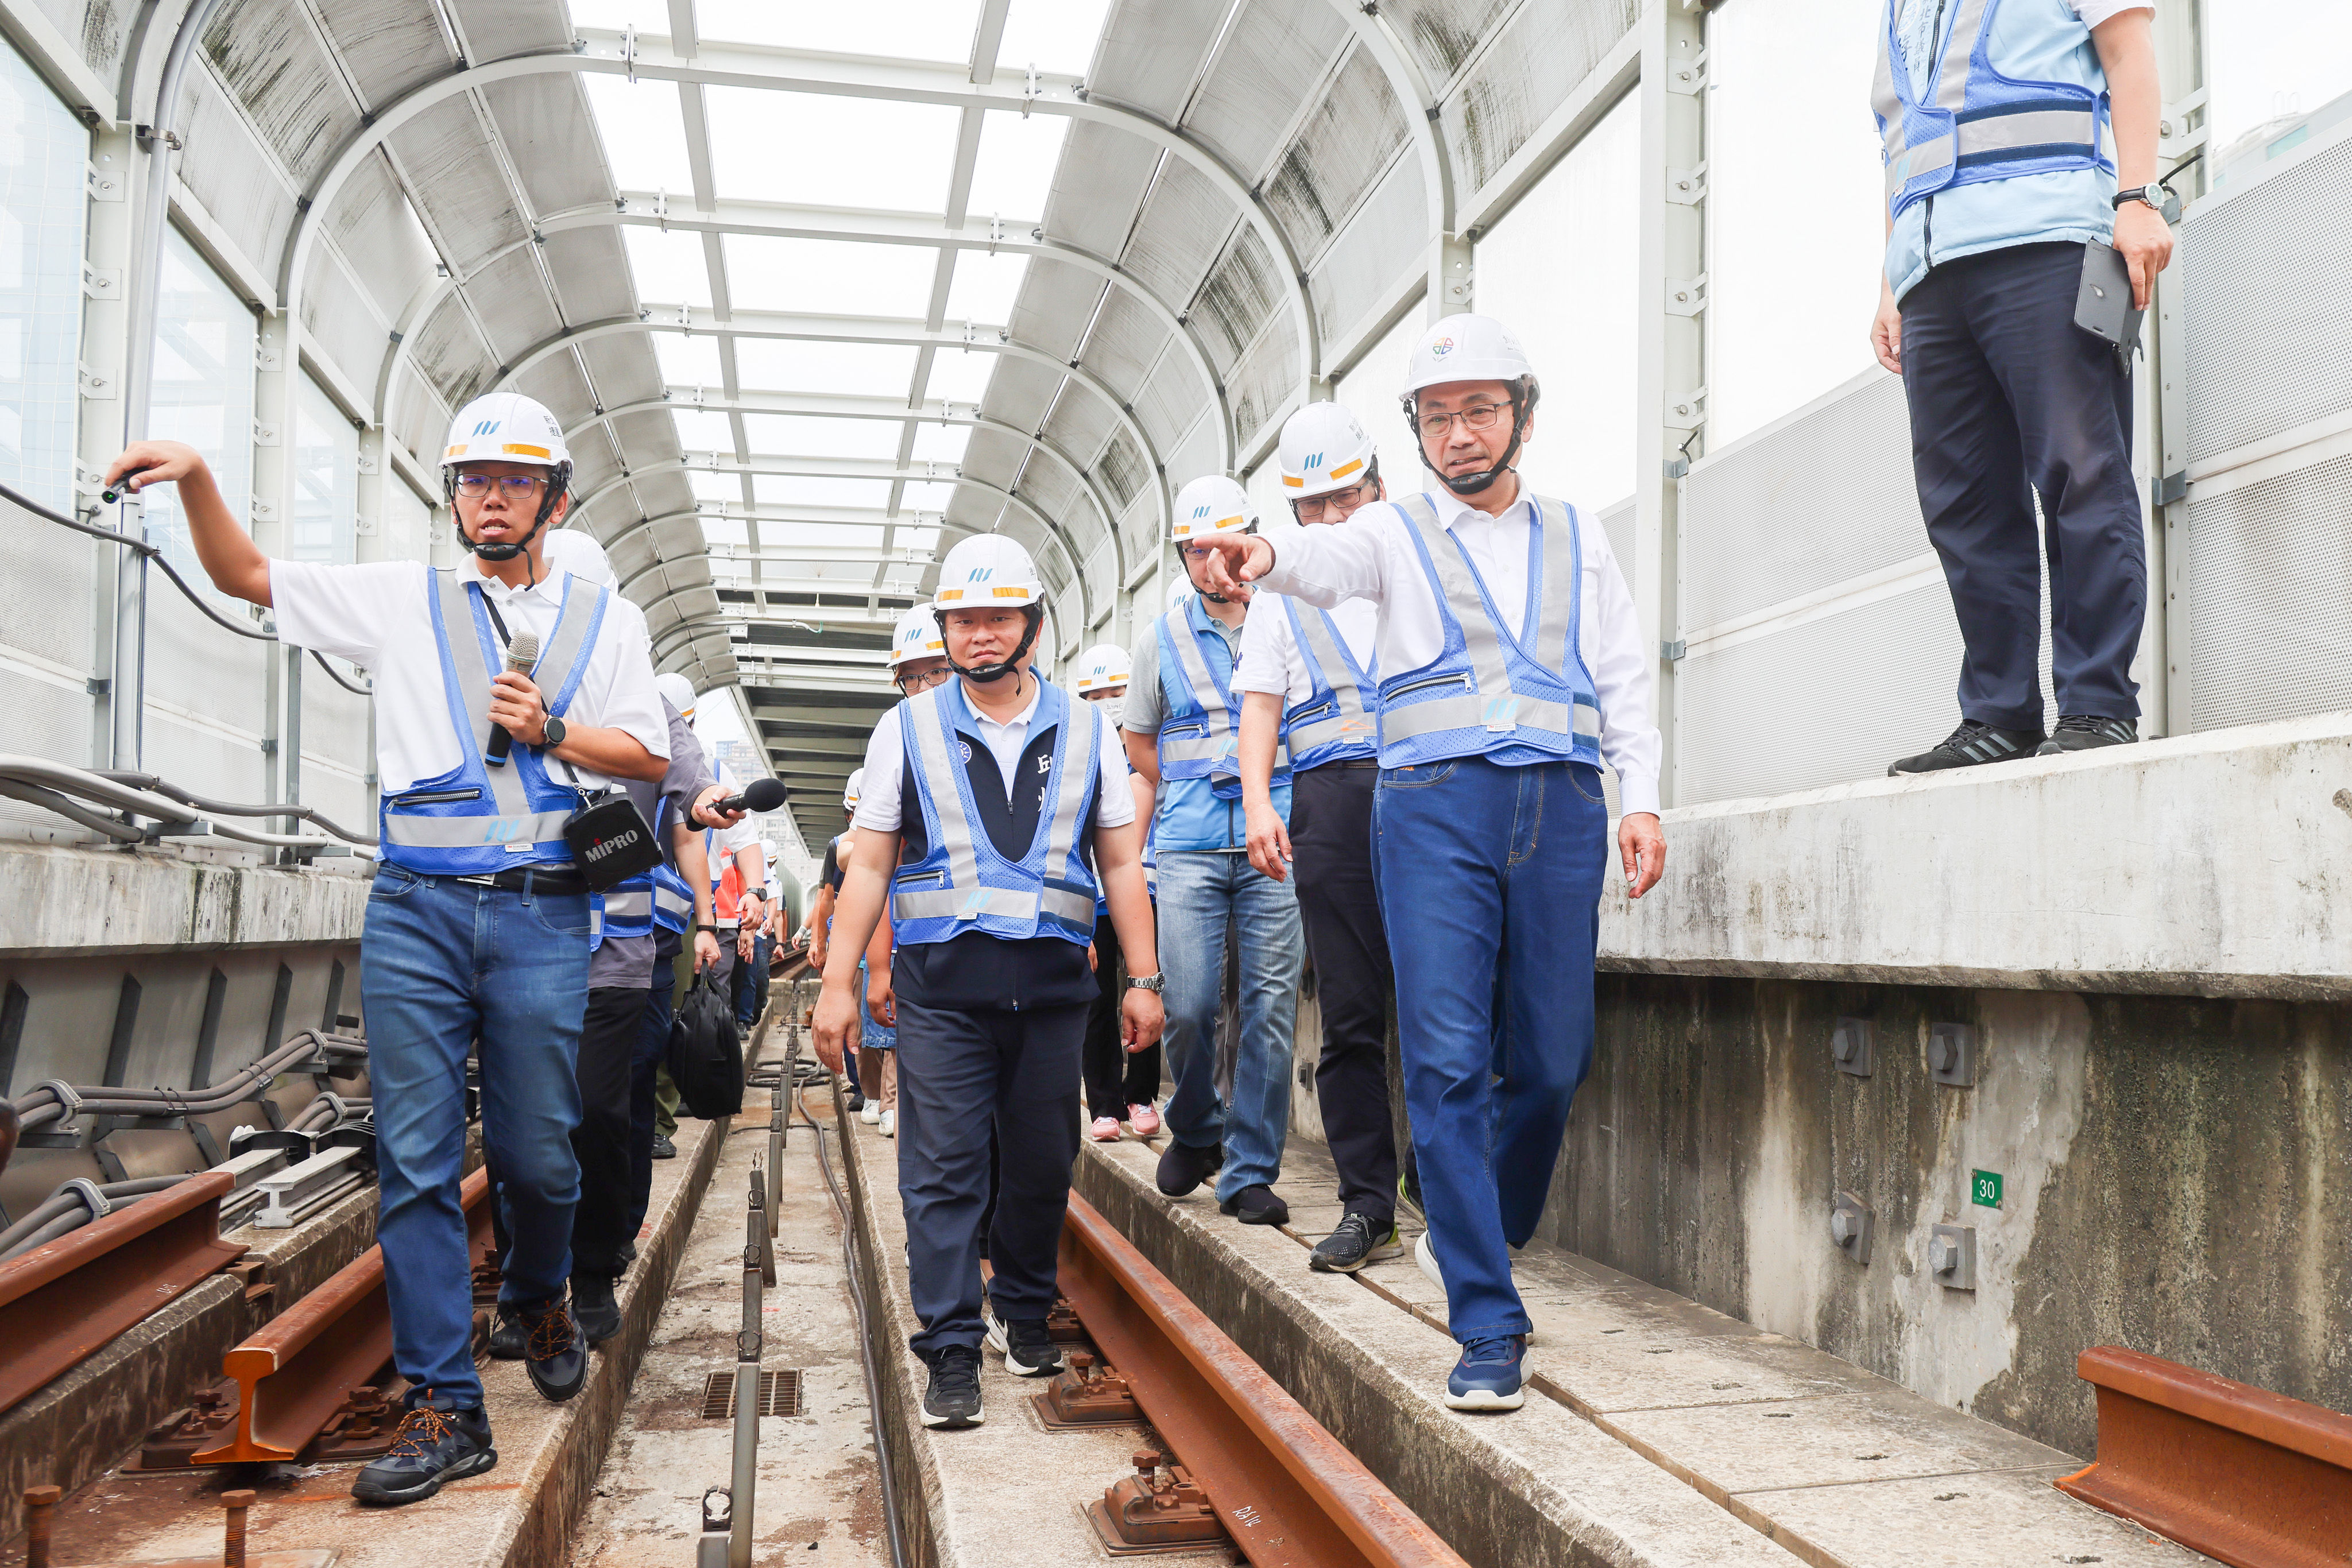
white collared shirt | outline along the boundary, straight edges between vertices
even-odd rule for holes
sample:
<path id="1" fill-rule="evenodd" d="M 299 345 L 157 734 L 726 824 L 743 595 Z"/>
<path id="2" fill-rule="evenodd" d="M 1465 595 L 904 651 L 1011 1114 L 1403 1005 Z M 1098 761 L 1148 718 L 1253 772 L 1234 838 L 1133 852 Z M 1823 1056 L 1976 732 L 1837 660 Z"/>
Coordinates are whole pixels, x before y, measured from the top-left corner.
<path id="1" fill-rule="evenodd" d="M 1413 540 L 1412 525 L 1393 503 L 1364 507 L 1342 526 L 1279 525 L 1265 533 L 1276 562 L 1259 586 L 1328 610 L 1356 599 L 1378 604 L 1378 661 L 1384 678 L 1417 670 L 1437 659 L 1444 648 L 1443 619 Z M 1579 646 L 1601 710 L 1601 754 L 1619 777 L 1624 811 L 1657 812 L 1662 740 L 1653 720 L 1651 654 L 1643 643 L 1632 597 L 1602 530 L 1579 513 L 1581 583 Z M 1460 540 L 1498 608 L 1516 625 L 1523 622 L 1528 595 L 1527 556 L 1534 503 L 1526 497 L 1495 518 L 1443 488 L 1427 495 L 1440 520 Z"/>
<path id="2" fill-rule="evenodd" d="M 431 609 L 429 568 L 415 560 L 335 566 L 273 559 L 269 563 L 273 613 L 281 642 L 349 660 L 368 671 L 373 682 L 379 789 L 387 797 L 457 768 L 462 759 L 447 699 Z M 573 725 L 622 729 L 663 760 L 670 756 L 667 720 L 651 662 L 648 634 L 641 608 L 614 592 L 565 719 Z M 482 574 L 471 558 L 455 570 L 478 580 L 511 633 L 535 632 L 544 644 L 555 627 L 563 594 L 562 573 L 527 588 L 511 588 Z M 582 767 L 578 779 L 593 789 L 611 781 Z M 476 744 L 488 740 L 489 719 L 477 715 Z M 575 591 L 593 594 L 595 587 L 583 580 Z M 562 765 L 551 776 L 570 782 Z M 470 628 L 452 628 L 451 635 L 470 634 Z"/>
<path id="3" fill-rule="evenodd" d="M 884 715 L 870 737 L 864 762 L 864 777 L 853 826 L 873 831 L 898 832 L 902 827 L 904 758 L 901 715 L 895 707 Z M 1129 768 L 1117 724 L 1106 714 L 1097 727 L 1102 785 L 1096 820 L 1097 827 L 1118 828 L 1134 821 L 1135 807 L 1130 789 L 1111 787 L 1124 782 Z M 1025 706 L 1013 717 L 1001 723 L 972 706 L 980 736 L 996 760 L 1010 803 L 1016 783 L 1015 775 L 1044 688 L 1040 682 Z M 1065 693 L 1073 711 L 1086 705 L 1081 697 Z"/>
<path id="4" fill-rule="evenodd" d="M 1281 595 L 1267 591 L 1253 595 L 1241 644 L 1242 656 L 1234 683 L 1237 690 L 1283 696 L 1286 710 L 1308 701 L 1314 695 L 1314 681 Z M 1370 663 L 1377 644 L 1380 608 L 1369 600 L 1352 598 L 1328 609 L 1349 654 L 1361 669 Z M 1367 708 L 1372 706 L 1375 694 L 1369 690 L 1362 694 Z"/>

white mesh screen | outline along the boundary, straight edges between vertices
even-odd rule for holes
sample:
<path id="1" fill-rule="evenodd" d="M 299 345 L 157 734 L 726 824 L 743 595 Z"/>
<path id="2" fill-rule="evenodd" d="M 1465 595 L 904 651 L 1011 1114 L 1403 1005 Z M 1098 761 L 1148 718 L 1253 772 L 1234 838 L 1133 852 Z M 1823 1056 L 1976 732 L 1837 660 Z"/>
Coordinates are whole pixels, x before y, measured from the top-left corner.
<path id="1" fill-rule="evenodd" d="M 1599 513 L 1597 518 L 1630 591 L 1638 593 L 1633 549 L 1636 521 L 1636 500 L 1632 497 Z"/>
<path id="2" fill-rule="evenodd" d="M 2352 457 L 2341 455 L 2209 499 L 2192 499 L 2187 508 L 2190 726 L 2197 730 L 2352 708 Z"/>
<path id="3" fill-rule="evenodd" d="M 2351 226 L 2339 195 L 2352 171 L 2352 140 L 2347 140 L 2189 217 L 2178 243 L 2186 344 L 2187 457 L 2192 464 L 2352 406 L 2352 297 L 2338 287 L 2313 287 L 2315 280 L 2338 276 Z"/>

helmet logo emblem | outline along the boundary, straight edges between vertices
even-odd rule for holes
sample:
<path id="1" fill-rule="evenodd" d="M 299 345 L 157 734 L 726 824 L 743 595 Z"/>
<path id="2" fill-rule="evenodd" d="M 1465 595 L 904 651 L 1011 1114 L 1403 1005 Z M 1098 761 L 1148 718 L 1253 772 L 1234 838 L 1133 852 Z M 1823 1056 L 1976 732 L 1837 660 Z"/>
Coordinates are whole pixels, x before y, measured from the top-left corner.
<path id="1" fill-rule="evenodd" d="M 495 419 L 478 422 L 471 434 L 477 437 L 495 433 L 500 427 L 500 422 Z"/>
<path id="2" fill-rule="evenodd" d="M 1433 357 L 1441 358 L 1452 352 L 1455 346 L 1454 340 L 1450 337 L 1439 337 L 1431 343 L 1430 351 Z"/>
<path id="3" fill-rule="evenodd" d="M 972 570 L 969 575 L 967 580 L 972 582 L 987 581 L 992 575 L 992 568 L 980 568 Z"/>
<path id="4" fill-rule="evenodd" d="M 1302 464 L 1302 469 L 1308 471 L 1318 469 L 1323 465 L 1323 455 L 1319 451 L 1306 457 Z"/>

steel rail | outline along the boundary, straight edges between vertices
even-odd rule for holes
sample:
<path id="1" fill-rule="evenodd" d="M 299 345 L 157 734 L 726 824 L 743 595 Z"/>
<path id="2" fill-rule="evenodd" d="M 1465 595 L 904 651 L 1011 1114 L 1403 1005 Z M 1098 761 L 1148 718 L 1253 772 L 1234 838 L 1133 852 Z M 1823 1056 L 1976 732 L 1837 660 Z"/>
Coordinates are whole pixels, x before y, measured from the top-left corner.
<path id="1" fill-rule="evenodd" d="M 1175 1451 L 1254 1568 L 1466 1568 L 1462 1559 L 1085 1200 L 1072 1194 L 1060 1245 L 1058 1283 L 1097 1347 L 1129 1384 L 1146 1416 Z"/>
<path id="2" fill-rule="evenodd" d="M 2236 1568 L 2307 1568 L 2352 1559 L 2352 1416 L 2129 1349 L 2096 1345 L 2078 1355 L 2077 1375 L 2096 1388 L 2098 1439 L 2096 1462 L 2053 1483 L 2060 1490 Z"/>
<path id="3" fill-rule="evenodd" d="M 219 1239 L 217 1205 L 235 1185 L 231 1175 L 213 1171 L 114 1212 L 0 1265 L 0 1411 L 5 1411 L 246 1252 L 246 1247 Z"/>
<path id="4" fill-rule="evenodd" d="M 374 1384 L 376 1373 L 393 1357 L 392 1326 L 381 1245 L 371 1249 L 245 1341 L 226 1352 L 222 1370 L 239 1385 L 239 1405 L 229 1439 L 190 1457 L 194 1465 L 293 1460 L 326 1426 L 353 1387 Z M 478 1168 L 460 1184 L 460 1202 L 468 1218 L 468 1259 L 478 1258 L 490 1238 L 489 1176 L 487 1166 Z"/>

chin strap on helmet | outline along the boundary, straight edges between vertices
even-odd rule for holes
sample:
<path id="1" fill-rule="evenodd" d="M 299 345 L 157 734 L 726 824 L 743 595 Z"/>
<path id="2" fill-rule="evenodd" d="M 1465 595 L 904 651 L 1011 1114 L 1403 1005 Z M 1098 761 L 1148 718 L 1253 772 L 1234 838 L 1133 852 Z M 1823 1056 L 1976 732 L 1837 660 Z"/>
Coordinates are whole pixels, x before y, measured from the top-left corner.
<path id="1" fill-rule="evenodd" d="M 460 517 L 457 528 L 463 549 L 487 561 L 510 561 L 528 549 L 529 544 L 544 529 L 560 500 L 566 495 L 572 468 L 568 460 L 552 467 L 532 527 L 520 540 L 484 545 L 468 535 Z M 453 517 L 457 517 L 457 474 L 451 470 L 445 470 L 445 490 Z"/>
<path id="2" fill-rule="evenodd" d="M 1465 497 L 1479 494 L 1492 486 L 1503 473 L 1512 470 L 1522 444 L 1525 424 L 1532 413 L 1538 396 L 1538 387 L 1533 376 L 1522 377 L 1513 396 L 1513 428 L 1509 444 L 1501 458 L 1492 467 L 1460 476 L 1447 476 L 1430 460 L 1420 431 L 1415 400 L 1409 394 L 1404 401 L 1404 410 L 1423 465 L 1454 494 Z"/>
<path id="3" fill-rule="evenodd" d="M 1020 663 L 1030 652 L 1042 627 L 1044 610 L 1042 605 L 1033 603 L 1021 607 L 1026 624 L 1020 643 L 1004 660 L 986 664 L 969 667 L 958 663 L 951 652 L 945 653 L 947 666 L 957 674 L 979 684 L 989 685 L 1016 672 Z M 943 617 L 934 606 L 933 612 L 940 626 L 943 651 L 950 647 Z"/>

